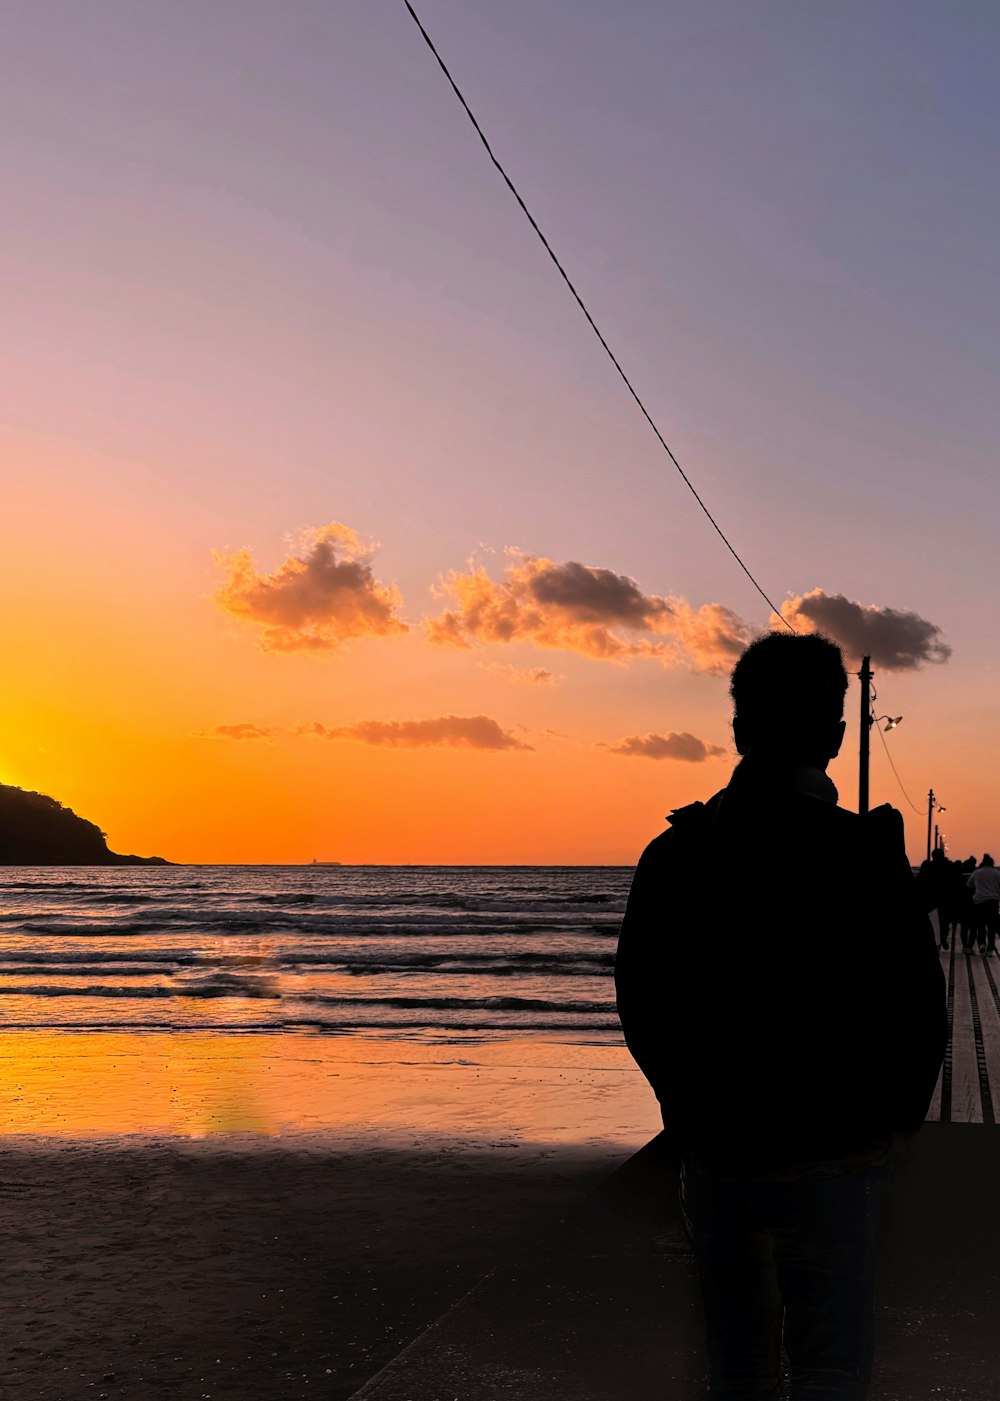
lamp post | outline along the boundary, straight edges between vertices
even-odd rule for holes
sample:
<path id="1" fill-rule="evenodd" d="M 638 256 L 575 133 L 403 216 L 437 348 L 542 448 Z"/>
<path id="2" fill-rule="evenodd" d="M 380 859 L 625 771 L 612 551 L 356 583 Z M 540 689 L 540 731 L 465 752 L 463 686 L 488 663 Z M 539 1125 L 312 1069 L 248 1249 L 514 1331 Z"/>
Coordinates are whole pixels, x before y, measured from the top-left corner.
<path id="1" fill-rule="evenodd" d="M 872 722 L 871 687 L 872 673 L 870 667 L 870 655 L 862 658 L 861 670 L 858 674 L 861 684 L 860 710 L 859 771 L 858 810 L 860 815 L 865 815 L 869 808 L 870 727 Z"/>
<path id="2" fill-rule="evenodd" d="M 883 729 L 887 732 L 897 727 L 902 722 L 903 716 L 893 717 L 885 715 L 876 716 L 872 702 L 875 697 L 871 685 L 873 677 L 869 656 L 864 656 L 858 675 L 861 683 L 858 812 L 864 816 L 869 809 L 870 730 L 872 725 L 882 721 L 887 721 Z"/>
<path id="3" fill-rule="evenodd" d="M 930 860 L 932 851 L 931 834 L 933 813 L 936 811 L 941 812 L 946 810 L 944 805 L 939 804 L 932 788 L 928 793 L 927 826 L 927 859 Z M 936 829 L 935 831 L 934 849 L 937 845 Z"/>

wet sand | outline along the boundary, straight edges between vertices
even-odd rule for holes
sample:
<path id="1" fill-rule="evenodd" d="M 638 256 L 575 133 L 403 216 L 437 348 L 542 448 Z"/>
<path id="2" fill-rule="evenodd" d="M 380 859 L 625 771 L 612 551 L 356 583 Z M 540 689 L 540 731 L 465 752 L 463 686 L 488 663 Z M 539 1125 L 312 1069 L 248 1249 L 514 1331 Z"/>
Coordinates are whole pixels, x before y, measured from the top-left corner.
<path id="1" fill-rule="evenodd" d="M 224 1139 L 235 1133 L 310 1145 L 323 1141 L 341 1147 L 417 1147 L 448 1140 L 456 1145 L 508 1143 L 620 1144 L 625 1151 L 638 1147 L 660 1128 L 655 1101 L 623 1045 L 550 1040 L 527 1036 L 438 1040 L 292 1033 L 234 1034 L 156 1031 L 0 1032 L 0 1138 L 41 1135 L 69 1139 L 149 1138 Z"/>
<path id="2" fill-rule="evenodd" d="M 530 1253 L 530 1245 L 621 1159 L 621 1151 L 540 1146 L 532 1148 L 323 1151 L 244 1144 L 8 1142 L 0 1152 L 2 1370 L 0 1394 L 37 1401 L 91 1401 L 95 1398 L 218 1398 L 346 1398 L 494 1265 Z"/>
<path id="3" fill-rule="evenodd" d="M 0 1037 L 0 1095 L 6 1130 L 0 1141 L 0 1319 L 0 1395 L 27 1401 L 134 1401 L 321 1397 L 343 1401 L 494 1266 L 521 1257 L 604 1176 L 656 1131 L 654 1107 L 621 1048 L 522 1040 L 466 1046 L 330 1037 L 16 1033 Z"/>

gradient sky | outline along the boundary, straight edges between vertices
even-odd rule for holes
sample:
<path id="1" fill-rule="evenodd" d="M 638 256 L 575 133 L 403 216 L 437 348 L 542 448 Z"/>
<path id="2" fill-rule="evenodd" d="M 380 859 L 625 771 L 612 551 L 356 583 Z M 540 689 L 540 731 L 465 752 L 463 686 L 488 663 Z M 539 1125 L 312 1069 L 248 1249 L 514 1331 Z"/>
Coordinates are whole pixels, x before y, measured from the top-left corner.
<path id="1" fill-rule="evenodd" d="M 733 762 L 724 671 L 728 652 L 770 615 L 684 490 L 485 155 L 401 2 L 20 0 L 7 8 L 0 71 L 0 153 L 4 174 L 2 629 L 6 678 L 0 702 L 0 780 L 50 793 L 103 826 L 114 848 L 196 861 L 632 861 L 671 808 L 721 787 Z M 873 628 L 882 651 L 905 638 L 894 670 L 875 661 L 878 710 L 906 716 L 887 741 L 917 808 L 934 785 L 952 855 L 997 846 L 1000 682 L 994 578 L 1000 495 L 999 11 L 989 3 L 713 3 L 421 0 L 420 15 L 695 484 L 773 599 L 845 596 L 847 627 Z M 926 818 L 908 808 L 874 739 L 871 797 L 903 808 L 912 859 L 922 854 Z M 845 754 L 831 769 L 846 805 L 856 802 L 856 682 Z"/>

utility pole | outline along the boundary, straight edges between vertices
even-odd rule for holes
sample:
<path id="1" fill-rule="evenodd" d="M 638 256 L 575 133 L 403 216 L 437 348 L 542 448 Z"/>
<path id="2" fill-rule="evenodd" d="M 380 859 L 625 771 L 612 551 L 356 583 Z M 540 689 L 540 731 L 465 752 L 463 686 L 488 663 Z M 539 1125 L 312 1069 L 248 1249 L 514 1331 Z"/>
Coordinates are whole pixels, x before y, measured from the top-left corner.
<path id="1" fill-rule="evenodd" d="M 939 827 L 936 822 L 934 825 L 934 833 L 933 850 L 937 851 L 940 845 L 939 832 Z"/>
<path id="2" fill-rule="evenodd" d="M 871 713 L 871 685 L 872 675 L 869 656 L 865 656 L 862 661 L 859 677 L 861 684 L 860 719 L 859 776 L 858 812 L 862 815 L 867 814 L 869 807 L 869 769 Z"/>
<path id="3" fill-rule="evenodd" d="M 928 794 L 927 833 L 927 861 L 931 858 L 931 837 L 932 815 L 934 810 L 935 800 L 934 789 L 930 789 Z"/>

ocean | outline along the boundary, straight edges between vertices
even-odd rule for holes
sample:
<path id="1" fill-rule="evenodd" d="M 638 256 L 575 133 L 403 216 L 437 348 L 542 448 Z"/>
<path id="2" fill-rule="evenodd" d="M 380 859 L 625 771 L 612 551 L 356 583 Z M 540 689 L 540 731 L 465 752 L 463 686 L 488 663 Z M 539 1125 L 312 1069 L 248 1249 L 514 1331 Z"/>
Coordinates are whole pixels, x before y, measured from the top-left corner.
<path id="1" fill-rule="evenodd" d="M 437 1042 L 482 1042 L 522 1036 L 620 1046 L 612 977 L 615 944 L 630 880 L 630 867 L 177 866 L 6 868 L 0 881 L 0 1026 L 3 1030 L 263 1032 L 287 1031 L 381 1036 Z"/>

